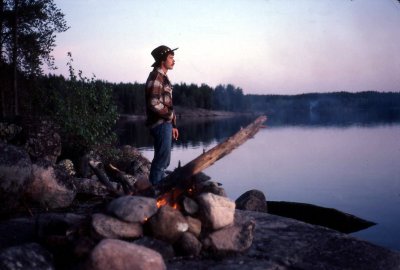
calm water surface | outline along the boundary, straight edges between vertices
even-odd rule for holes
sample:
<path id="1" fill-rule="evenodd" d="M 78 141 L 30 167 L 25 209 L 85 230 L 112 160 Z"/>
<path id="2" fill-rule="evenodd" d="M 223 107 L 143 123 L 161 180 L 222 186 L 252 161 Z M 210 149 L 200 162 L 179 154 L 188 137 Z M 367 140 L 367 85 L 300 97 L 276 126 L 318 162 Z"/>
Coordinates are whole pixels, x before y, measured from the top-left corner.
<path id="1" fill-rule="evenodd" d="M 255 137 L 204 171 L 214 180 L 221 182 L 231 199 L 235 199 L 247 190 L 254 189 L 262 190 L 269 200 L 293 201 L 316 204 L 322 206 L 335 208 L 378 223 L 377 226 L 352 234 L 357 237 L 393 249 L 400 250 L 400 231 L 398 227 L 400 223 L 400 124 L 360 126 L 355 125 L 341 126 L 273 126 L 260 130 Z M 249 123 L 249 119 L 224 119 L 184 124 L 180 127 L 182 138 L 174 145 L 170 168 L 174 169 L 180 161 L 185 164 L 227 137 L 235 133 L 240 127 Z M 142 123 L 127 123 L 121 129 L 121 141 L 139 147 L 144 155 L 151 160 L 153 156 L 150 138 Z"/>

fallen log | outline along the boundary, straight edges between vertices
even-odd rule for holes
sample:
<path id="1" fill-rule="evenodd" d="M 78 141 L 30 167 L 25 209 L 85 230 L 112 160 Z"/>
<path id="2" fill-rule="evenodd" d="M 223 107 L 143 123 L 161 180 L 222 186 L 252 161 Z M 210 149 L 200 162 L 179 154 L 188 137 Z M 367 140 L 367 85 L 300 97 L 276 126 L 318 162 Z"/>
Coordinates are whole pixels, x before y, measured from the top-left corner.
<path id="1" fill-rule="evenodd" d="M 202 154 L 182 167 L 176 169 L 159 183 L 159 184 L 153 187 L 161 193 L 166 192 L 174 187 L 178 186 L 182 188 L 186 188 L 190 186 L 190 178 L 213 164 L 218 160 L 222 158 L 249 139 L 253 137 L 259 130 L 267 119 L 267 116 L 259 116 L 256 120 L 244 128 L 243 128 L 223 142 L 217 145 L 208 151 Z"/>
<path id="2" fill-rule="evenodd" d="M 128 179 L 128 177 L 126 173 L 120 170 L 111 164 L 108 164 L 106 168 L 112 175 L 112 177 L 118 181 L 121 184 L 124 191 L 126 195 L 130 195 L 135 193 L 135 189 L 130 183 Z"/>
<path id="3" fill-rule="evenodd" d="M 116 189 L 114 187 L 110 181 L 105 171 L 103 163 L 102 163 L 98 161 L 90 160 L 89 163 L 90 166 L 102 184 L 107 188 L 111 195 L 117 196 L 124 195 Z"/>

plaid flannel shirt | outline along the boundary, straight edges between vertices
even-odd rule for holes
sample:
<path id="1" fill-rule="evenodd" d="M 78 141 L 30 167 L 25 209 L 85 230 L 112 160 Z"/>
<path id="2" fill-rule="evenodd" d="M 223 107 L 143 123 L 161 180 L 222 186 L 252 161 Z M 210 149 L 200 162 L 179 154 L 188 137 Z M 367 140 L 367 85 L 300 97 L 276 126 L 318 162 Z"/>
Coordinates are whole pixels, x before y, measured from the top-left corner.
<path id="1" fill-rule="evenodd" d="M 147 118 L 146 125 L 153 127 L 164 122 L 172 122 L 173 127 L 176 127 L 176 117 L 173 110 L 172 95 L 172 86 L 167 76 L 163 72 L 160 68 L 156 68 L 150 73 L 146 83 L 145 90 L 146 106 L 146 110 Z"/>

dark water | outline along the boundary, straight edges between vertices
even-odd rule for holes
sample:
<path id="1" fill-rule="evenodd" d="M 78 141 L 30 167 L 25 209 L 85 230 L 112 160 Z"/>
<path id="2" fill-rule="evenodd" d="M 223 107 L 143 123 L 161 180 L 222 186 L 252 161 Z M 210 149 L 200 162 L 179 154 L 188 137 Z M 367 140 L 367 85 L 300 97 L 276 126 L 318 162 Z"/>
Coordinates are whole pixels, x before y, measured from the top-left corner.
<path id="1" fill-rule="evenodd" d="M 261 130 L 256 136 L 204 171 L 215 180 L 222 183 L 230 198 L 235 199 L 248 189 L 261 189 L 266 195 L 268 200 L 292 201 L 316 204 L 322 206 L 335 208 L 374 222 L 379 224 L 368 229 L 352 234 L 356 237 L 393 249 L 400 250 L 400 231 L 398 227 L 400 223 L 400 124 L 339 123 L 327 125 L 317 125 L 299 124 L 281 125 L 268 121 L 271 125 Z M 179 160 L 184 164 L 201 154 L 252 121 L 256 117 L 236 117 L 238 118 L 206 120 L 180 121 L 181 139 L 174 145 L 170 169 L 176 168 Z M 151 160 L 153 155 L 151 139 L 142 121 L 127 123 L 120 123 L 120 142 L 140 148 L 144 155 Z"/>

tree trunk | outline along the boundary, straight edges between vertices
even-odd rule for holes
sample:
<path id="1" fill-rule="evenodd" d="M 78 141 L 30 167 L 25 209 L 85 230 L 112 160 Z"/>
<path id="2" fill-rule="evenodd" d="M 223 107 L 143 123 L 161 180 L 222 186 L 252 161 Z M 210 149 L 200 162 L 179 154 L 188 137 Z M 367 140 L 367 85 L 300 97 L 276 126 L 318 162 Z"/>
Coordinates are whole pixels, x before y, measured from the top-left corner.
<path id="1" fill-rule="evenodd" d="M 17 84 L 18 77 L 17 79 L 18 73 L 17 64 L 18 42 L 18 18 L 19 0 L 14 0 L 14 10 L 13 27 L 12 31 L 13 47 L 12 58 L 13 80 L 12 88 L 14 95 L 14 112 L 15 116 L 19 116 L 19 105 L 18 101 L 19 97 L 18 92 L 18 82 Z"/>
<path id="2" fill-rule="evenodd" d="M 225 141 L 217 145 L 213 148 L 194 159 L 184 166 L 175 170 L 169 175 L 158 185 L 155 188 L 161 192 L 165 192 L 176 186 L 179 186 L 183 188 L 190 186 L 190 178 L 194 175 L 202 171 L 226 155 L 252 137 L 258 132 L 267 118 L 266 116 L 260 116 L 252 123 L 245 128 L 243 128 Z"/>

